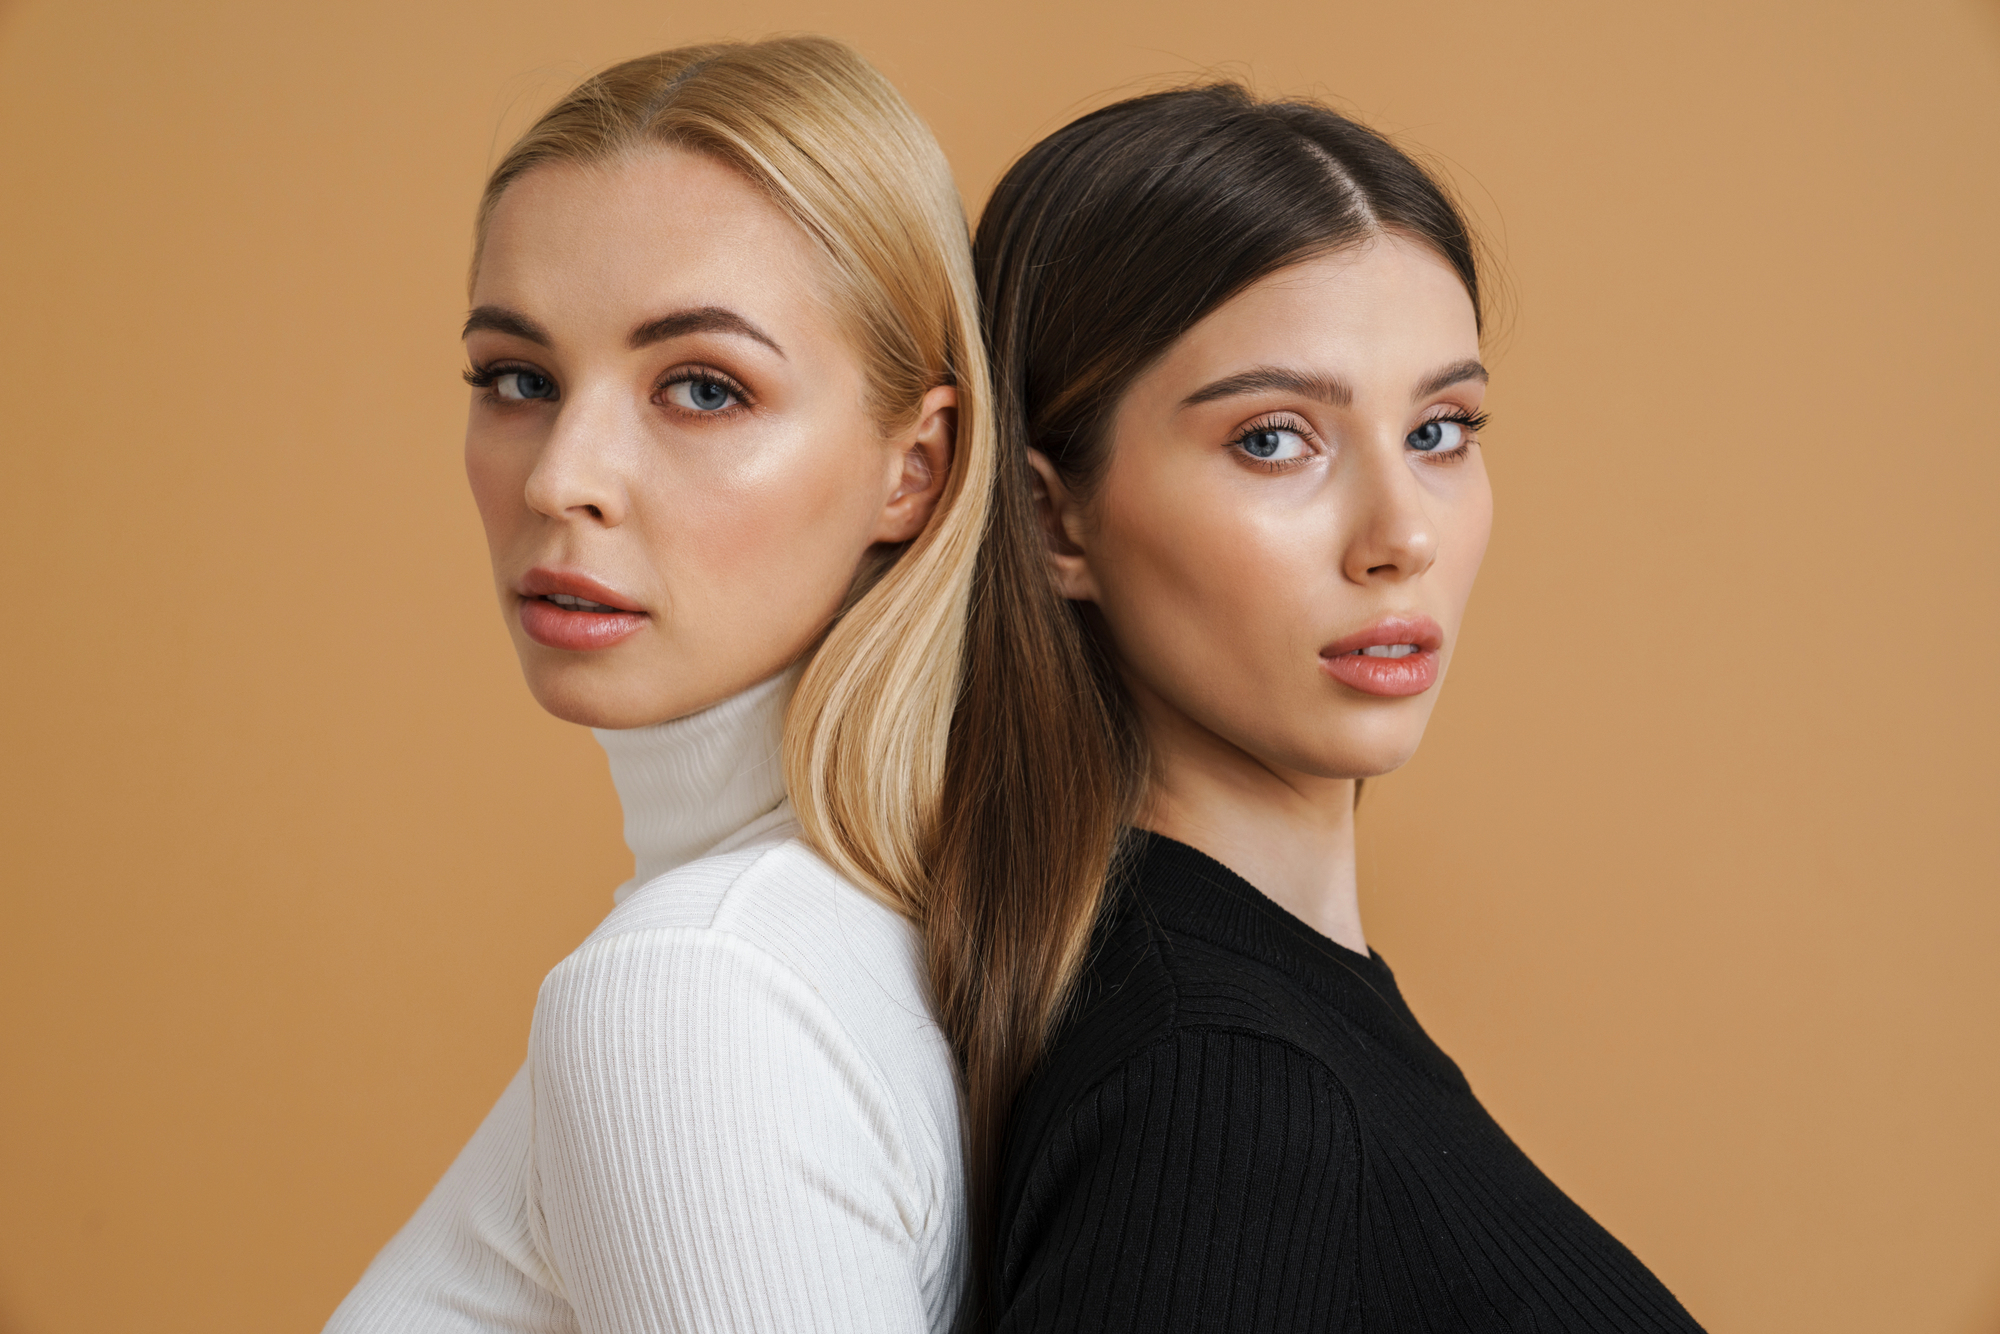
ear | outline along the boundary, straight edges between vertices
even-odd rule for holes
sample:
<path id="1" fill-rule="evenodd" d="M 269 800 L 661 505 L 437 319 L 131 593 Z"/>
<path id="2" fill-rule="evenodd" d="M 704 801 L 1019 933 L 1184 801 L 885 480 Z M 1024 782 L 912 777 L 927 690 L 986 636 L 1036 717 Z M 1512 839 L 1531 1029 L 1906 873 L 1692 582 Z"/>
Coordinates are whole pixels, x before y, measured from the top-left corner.
<path id="1" fill-rule="evenodd" d="M 894 488 L 885 504 L 873 540 L 878 543 L 903 543 L 914 539 L 928 523 L 945 488 L 953 462 L 956 427 L 957 394 L 954 386 L 944 385 L 929 390 L 921 402 L 916 426 L 896 439 Z"/>
<path id="2" fill-rule="evenodd" d="M 1034 498 L 1038 518 L 1044 535 L 1051 574 L 1059 595 L 1069 600 L 1097 602 L 1100 596 L 1083 545 L 1085 526 L 1081 506 L 1063 482 L 1050 460 L 1040 450 L 1028 449 L 1027 458 L 1033 472 Z"/>

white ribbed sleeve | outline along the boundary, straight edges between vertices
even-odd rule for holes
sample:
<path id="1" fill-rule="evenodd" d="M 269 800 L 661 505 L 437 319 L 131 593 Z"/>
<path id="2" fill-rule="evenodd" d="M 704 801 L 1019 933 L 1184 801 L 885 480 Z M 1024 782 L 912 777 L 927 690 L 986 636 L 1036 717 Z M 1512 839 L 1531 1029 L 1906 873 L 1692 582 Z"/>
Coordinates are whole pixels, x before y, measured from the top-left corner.
<path id="1" fill-rule="evenodd" d="M 911 1240 L 925 1220 L 909 1217 L 911 1173 L 891 1096 L 812 985 L 766 953 L 733 937 L 707 931 L 654 930 L 611 937 L 571 956 L 545 983 L 533 1035 L 535 1150 L 549 1251 L 583 1331 L 664 1330 L 927 1330 L 920 1262 Z"/>
<path id="2" fill-rule="evenodd" d="M 475 1331 L 600 1334 L 813 1330 L 905 1334 L 949 1329 L 959 1301 L 966 1260 L 957 1089 L 950 1052 L 925 1007 L 920 947 L 909 925 L 834 874 L 783 825 L 746 846 L 688 864 L 630 893 L 586 943 L 547 976 L 538 999 L 526 1065 L 435 1192 L 375 1263 L 327 1328 L 337 1334 L 471 1334 Z"/>

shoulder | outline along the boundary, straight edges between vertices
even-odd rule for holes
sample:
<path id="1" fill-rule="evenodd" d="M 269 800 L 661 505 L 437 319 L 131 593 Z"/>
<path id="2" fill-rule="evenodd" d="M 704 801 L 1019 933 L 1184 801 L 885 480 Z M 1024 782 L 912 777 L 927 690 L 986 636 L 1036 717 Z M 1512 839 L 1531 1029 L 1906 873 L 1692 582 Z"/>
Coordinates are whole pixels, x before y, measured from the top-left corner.
<path id="1" fill-rule="evenodd" d="M 1280 1036 L 1196 1023 L 1172 1025 L 1143 1041 L 1118 1049 L 1105 1048 L 1094 1078 L 1054 1089 L 1041 1071 L 1024 1097 L 1008 1147 L 1008 1178 L 1034 1171 L 1037 1161 L 1092 1153 L 1103 1144 L 1123 1143 L 1145 1157 L 1170 1157 L 1205 1151 L 1186 1134 L 1202 1135 L 1197 1126 L 1242 1128 L 1274 1116 L 1288 1134 L 1324 1141 L 1330 1133 L 1343 1140 L 1358 1126 L 1349 1089 L 1320 1055 Z M 1281 1160 L 1291 1157 L 1282 1135 L 1265 1142 Z"/>
<path id="2" fill-rule="evenodd" d="M 1172 1035 L 1182 1022 L 1183 979 L 1178 971 L 1173 940 L 1128 900 L 1108 911 L 1068 1005 L 1015 1112 L 1010 1140 L 1034 1140 L 1047 1122 L 1065 1112 L 1083 1092 L 1098 1084 L 1135 1054 Z"/>
<path id="3" fill-rule="evenodd" d="M 1106 916 L 1065 1018 L 1052 1037 L 1025 1101 L 1053 1115 L 1142 1052 L 1187 1034 L 1228 1034 L 1252 1046 L 1295 1049 L 1309 1060 L 1325 1065 L 1306 999 L 1295 993 L 1295 984 L 1276 970 L 1156 920 L 1141 895 L 1127 892 Z"/>
<path id="4" fill-rule="evenodd" d="M 719 1062 L 738 1070 L 742 1057 L 766 1056 L 761 1065 L 788 1067 L 798 1079 L 832 1081 L 879 1110 L 893 1103 L 925 1125 L 925 1138 L 941 1136 L 957 1122 L 955 1069 L 948 1045 L 926 1006 L 921 944 L 910 924 L 837 873 L 789 830 L 772 838 L 685 865 L 636 889 L 545 979 L 536 1006 L 532 1056 L 544 1071 L 613 1078 L 625 1067 L 652 1072 L 662 1060 L 690 1076 Z"/>
<path id="5" fill-rule="evenodd" d="M 1351 1123 L 1348 1094 L 1317 1044 L 1299 1029 L 1278 984 L 1247 961 L 1156 922 L 1129 895 L 1106 919 L 1069 1010 L 1015 1108 L 1008 1135 L 1005 1194 L 1016 1197 L 1036 1162 L 1062 1147 L 1076 1152 L 1079 1125 L 1105 1126 L 1147 1105 L 1196 1107 L 1225 1096 L 1238 1111 L 1265 1099 L 1309 1114 L 1323 1132 L 1336 1120 L 1343 1127 Z"/>
<path id="6" fill-rule="evenodd" d="M 684 865 L 631 891 L 582 944 L 581 954 L 615 939 L 665 930 L 705 933 L 718 945 L 731 939 L 751 946 L 808 975 L 851 961 L 876 970 L 892 964 L 914 977 L 921 969 L 921 949 L 915 930 L 906 920 L 835 870 L 798 836 L 796 824 L 787 823 L 754 843 Z"/>
<path id="7" fill-rule="evenodd" d="M 628 968 L 695 959 L 763 975 L 783 989 L 799 988 L 835 1012 L 869 1017 L 884 1009 L 917 1012 L 929 1027 L 921 942 L 912 924 L 841 875 L 799 838 L 793 824 L 747 846 L 686 864 L 633 890 L 547 979 L 544 992 L 619 960 Z M 651 997 L 660 1001 L 697 982 L 683 967 L 649 977 Z"/>

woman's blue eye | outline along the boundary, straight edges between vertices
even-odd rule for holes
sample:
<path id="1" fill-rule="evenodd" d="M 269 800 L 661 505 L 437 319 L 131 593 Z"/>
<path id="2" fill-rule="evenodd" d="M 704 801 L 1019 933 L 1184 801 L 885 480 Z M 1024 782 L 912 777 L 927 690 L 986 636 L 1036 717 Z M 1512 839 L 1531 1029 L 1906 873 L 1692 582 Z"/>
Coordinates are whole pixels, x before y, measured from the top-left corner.
<path id="1" fill-rule="evenodd" d="M 1260 461 L 1286 461 L 1304 456 L 1307 451 L 1306 442 L 1298 432 L 1281 428 L 1267 428 L 1250 432 L 1237 441 L 1238 447 L 1249 456 Z"/>
<path id="2" fill-rule="evenodd" d="M 552 398 L 555 393 L 555 385 L 550 379 L 538 373 L 530 371 L 506 371 L 497 375 L 493 382 L 495 390 L 501 398 L 515 401 Z"/>
<path id="3" fill-rule="evenodd" d="M 735 404 L 738 398 L 728 387 L 714 380 L 694 379 L 676 382 L 668 386 L 667 397 L 675 406 L 702 413 L 715 413 Z"/>
<path id="4" fill-rule="evenodd" d="M 1427 421 L 1408 435 L 1406 441 L 1411 448 L 1423 452 L 1443 451 L 1450 452 L 1464 442 L 1466 434 L 1464 425 L 1457 421 L 1444 419 Z"/>

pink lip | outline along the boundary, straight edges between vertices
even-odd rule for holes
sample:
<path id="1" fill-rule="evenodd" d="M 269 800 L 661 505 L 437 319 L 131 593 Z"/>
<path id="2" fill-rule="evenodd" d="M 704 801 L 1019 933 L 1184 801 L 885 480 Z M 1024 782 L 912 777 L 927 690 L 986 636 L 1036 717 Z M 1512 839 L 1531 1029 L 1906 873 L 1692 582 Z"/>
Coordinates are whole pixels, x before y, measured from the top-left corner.
<path id="1" fill-rule="evenodd" d="M 632 606 L 632 599 L 581 573 L 538 567 L 529 571 L 514 589 L 520 599 L 518 614 L 523 631 L 537 643 L 560 650 L 583 652 L 608 648 L 639 632 L 649 618 L 646 612 Z M 548 599 L 555 593 L 596 602 L 617 609 L 605 612 L 567 609 Z"/>
<path id="2" fill-rule="evenodd" d="M 1442 630 L 1432 618 L 1420 615 L 1396 615 L 1383 618 L 1367 628 L 1320 649 L 1320 666 L 1328 675 L 1358 691 L 1377 696 L 1402 697 L 1420 694 L 1436 683 L 1439 670 L 1439 653 L 1444 643 Z M 1370 657 L 1361 652 L 1368 647 L 1411 644 L 1417 651 L 1399 658 Z"/>

